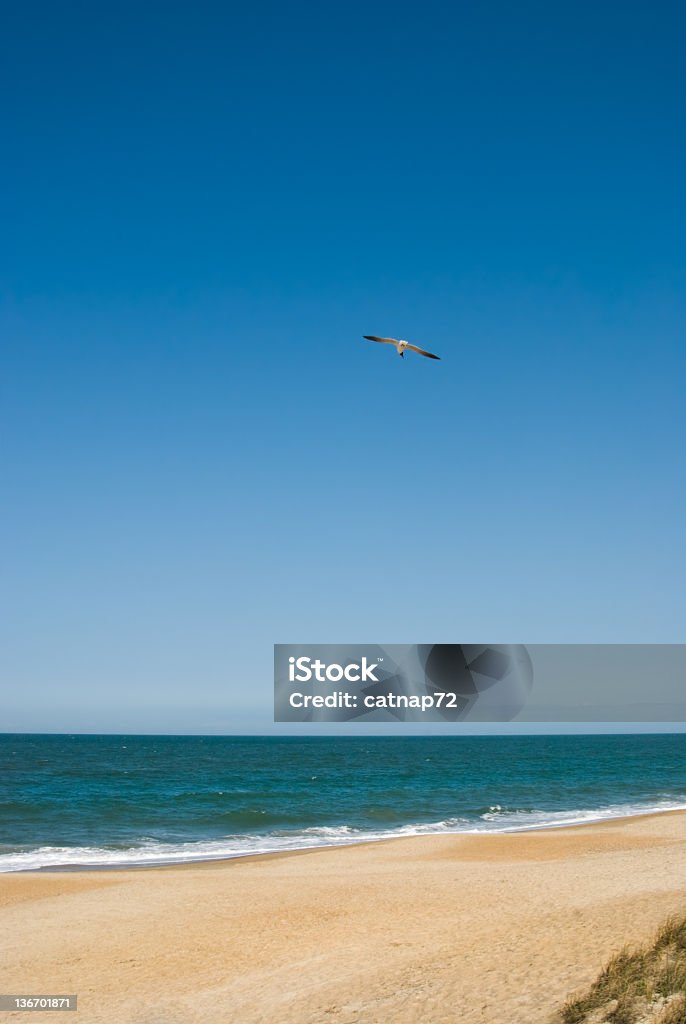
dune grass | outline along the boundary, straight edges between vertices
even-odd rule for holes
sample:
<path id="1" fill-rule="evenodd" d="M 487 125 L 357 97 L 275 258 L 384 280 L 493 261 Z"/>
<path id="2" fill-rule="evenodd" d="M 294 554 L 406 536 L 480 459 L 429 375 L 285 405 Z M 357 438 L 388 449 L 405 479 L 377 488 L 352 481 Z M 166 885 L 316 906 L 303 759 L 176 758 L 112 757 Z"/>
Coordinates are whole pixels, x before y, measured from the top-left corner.
<path id="1" fill-rule="evenodd" d="M 560 1012 L 558 1020 L 561 1024 L 668 1024 L 686 1024 L 686 917 L 672 917 L 662 925 L 651 944 L 636 950 L 624 949 L 611 959 L 585 994 L 569 999 Z"/>

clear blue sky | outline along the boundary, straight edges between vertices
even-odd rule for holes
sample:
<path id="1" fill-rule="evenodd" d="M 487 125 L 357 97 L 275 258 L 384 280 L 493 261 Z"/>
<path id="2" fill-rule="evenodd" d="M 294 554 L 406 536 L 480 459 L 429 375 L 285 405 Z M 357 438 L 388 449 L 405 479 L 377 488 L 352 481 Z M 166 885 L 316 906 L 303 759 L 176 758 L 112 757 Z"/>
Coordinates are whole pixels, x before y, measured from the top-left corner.
<path id="1" fill-rule="evenodd" d="M 684 123 L 686 12 L 678 3 L 295 3 L 29 3 L 4 10 L 1 47 L 0 279 L 3 397 L 3 729 L 263 730 L 270 727 L 273 642 L 684 641 L 686 162 Z M 361 341 L 366 332 L 408 337 L 442 355 L 440 364 Z"/>

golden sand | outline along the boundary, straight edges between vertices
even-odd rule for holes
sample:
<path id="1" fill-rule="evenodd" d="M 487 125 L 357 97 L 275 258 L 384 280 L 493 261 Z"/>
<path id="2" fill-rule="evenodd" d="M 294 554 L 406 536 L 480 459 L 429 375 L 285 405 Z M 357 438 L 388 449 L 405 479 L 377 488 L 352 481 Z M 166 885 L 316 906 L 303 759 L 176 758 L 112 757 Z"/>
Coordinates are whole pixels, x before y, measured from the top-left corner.
<path id="1" fill-rule="evenodd" d="M 339 1024 L 391 1022 L 517 1024 L 545 1023 L 570 992 L 591 983 L 606 958 L 627 943 L 645 941 L 668 914 L 686 912 L 686 811 L 570 828 L 504 835 L 416 837 L 357 846 L 185 866 L 123 871 L 7 874 L 0 876 L 0 993 L 78 993 L 77 1014 L 30 1013 L 31 1024 L 113 1022 L 120 1024 L 258 1024 Z M 28 1022 L 26 1015 L 11 1013 L 0 1018 Z"/>

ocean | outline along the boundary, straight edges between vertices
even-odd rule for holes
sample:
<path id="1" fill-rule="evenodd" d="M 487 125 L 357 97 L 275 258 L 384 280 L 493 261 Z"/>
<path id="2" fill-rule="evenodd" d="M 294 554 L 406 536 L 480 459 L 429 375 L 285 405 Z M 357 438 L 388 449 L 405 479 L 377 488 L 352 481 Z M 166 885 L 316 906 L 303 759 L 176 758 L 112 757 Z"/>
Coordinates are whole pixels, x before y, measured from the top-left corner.
<path id="1" fill-rule="evenodd" d="M 49 868 L 138 866 L 212 859 L 431 833 L 501 832 L 584 822 L 686 807 L 686 734 L 656 735 L 475 737 L 199 737 L 0 734 L 0 872 Z"/>

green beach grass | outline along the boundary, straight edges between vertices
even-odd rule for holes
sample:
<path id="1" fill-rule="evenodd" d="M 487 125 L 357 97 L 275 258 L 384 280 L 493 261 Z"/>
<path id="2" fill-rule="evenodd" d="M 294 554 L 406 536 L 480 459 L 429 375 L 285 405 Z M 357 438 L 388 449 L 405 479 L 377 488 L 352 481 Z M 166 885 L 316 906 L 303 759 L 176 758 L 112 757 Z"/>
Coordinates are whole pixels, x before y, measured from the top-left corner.
<path id="1" fill-rule="evenodd" d="M 636 950 L 626 949 L 613 956 L 585 995 L 571 997 L 562 1009 L 557 1019 L 562 1024 L 666 1024 L 686 1024 L 686 916 L 669 918 L 658 931 L 652 943 Z"/>

